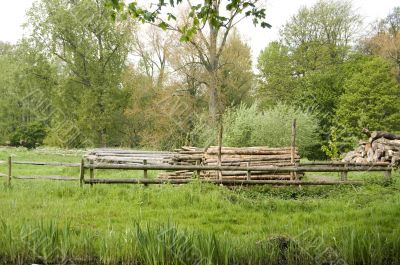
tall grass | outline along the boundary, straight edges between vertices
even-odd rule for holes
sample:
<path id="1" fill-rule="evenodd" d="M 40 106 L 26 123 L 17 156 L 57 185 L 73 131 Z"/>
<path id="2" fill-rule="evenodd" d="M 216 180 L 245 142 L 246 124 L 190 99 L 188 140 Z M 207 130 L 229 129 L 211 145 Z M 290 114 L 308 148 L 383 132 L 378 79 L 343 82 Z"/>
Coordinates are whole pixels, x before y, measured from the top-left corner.
<path id="1" fill-rule="evenodd" d="M 78 183 L 53 182 L 42 180 L 13 180 L 11 189 L 0 184 L 0 264 L 218 264 L 400 264 L 400 189 L 399 174 L 395 172 L 393 181 L 382 181 L 382 176 L 375 176 L 369 172 L 349 177 L 368 179 L 367 185 L 358 187 L 346 186 L 320 187 L 237 187 L 230 189 L 198 182 L 180 186 L 166 185 L 144 187 L 139 185 L 100 185 L 79 187 Z M 18 160 L 63 161 L 60 157 L 15 150 Z M 15 166 L 17 174 L 54 174 L 51 168 Z M 100 177 L 116 177 L 116 172 L 110 171 L 96 172 Z M 59 169 L 61 174 L 79 174 L 73 169 Z M 69 158 L 70 162 L 79 161 L 79 156 Z M 8 155 L 0 150 L 0 160 Z M 124 172 L 125 177 L 132 177 L 130 172 Z"/>
<path id="2" fill-rule="evenodd" d="M 173 265 L 184 264 L 378 264 L 400 264 L 400 239 L 397 234 L 387 238 L 382 238 L 380 234 L 373 230 L 365 231 L 356 228 L 346 229 L 337 232 L 336 236 L 305 232 L 297 237 L 273 236 L 260 241 L 240 240 L 210 233 L 193 232 L 179 229 L 174 224 L 146 225 L 132 224 L 123 232 L 116 232 L 112 230 L 97 232 L 75 229 L 68 225 L 61 225 L 54 221 L 46 221 L 30 224 L 15 225 L 9 224 L 2 219 L 0 229 L 0 264 L 27 264 L 32 263 L 55 264 L 65 264 L 69 263 L 82 264 L 151 264 L 156 265 L 169 264 Z"/>

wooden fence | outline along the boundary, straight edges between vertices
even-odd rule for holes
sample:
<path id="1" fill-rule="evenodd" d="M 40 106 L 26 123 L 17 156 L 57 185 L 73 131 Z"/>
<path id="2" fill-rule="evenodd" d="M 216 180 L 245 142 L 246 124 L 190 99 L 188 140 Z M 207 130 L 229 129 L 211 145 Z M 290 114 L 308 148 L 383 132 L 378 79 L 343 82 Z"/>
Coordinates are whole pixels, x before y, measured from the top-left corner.
<path id="1" fill-rule="evenodd" d="M 303 163 L 293 166 L 229 166 L 207 165 L 167 165 L 169 164 L 149 165 L 145 159 L 142 165 L 120 164 L 95 163 L 91 160 L 87 164 L 83 158 L 80 163 L 48 162 L 14 161 L 9 157 L 7 161 L 0 161 L 3 164 L 7 164 L 9 171 L 5 174 L 0 173 L 0 177 L 5 177 L 8 184 L 10 185 L 12 179 L 42 179 L 64 181 L 79 181 L 81 186 L 84 184 L 142 184 L 146 185 L 151 184 L 185 184 L 197 180 L 196 178 L 186 179 L 152 179 L 148 178 L 148 170 L 164 170 L 168 171 L 189 170 L 195 172 L 195 176 L 200 176 L 201 171 L 243 171 L 247 172 L 247 177 L 243 180 L 225 179 L 221 178 L 217 179 L 201 179 L 201 181 L 211 183 L 226 185 L 327 185 L 346 184 L 357 185 L 362 184 L 362 181 L 348 181 L 347 176 L 348 172 L 383 172 L 386 179 L 391 177 L 392 168 L 390 164 L 385 162 L 373 163 L 355 163 L 333 162 L 309 162 Z M 318 181 L 296 180 L 262 180 L 252 179 L 252 172 L 279 173 L 332 172 L 341 172 L 341 177 L 340 181 Z M 79 177 L 55 176 L 13 176 L 13 165 L 55 166 L 68 167 L 80 168 Z M 111 170 L 136 170 L 143 171 L 143 178 L 127 179 L 103 179 L 95 178 L 95 170 Z M 85 178 L 85 171 L 89 170 L 89 178 Z"/>

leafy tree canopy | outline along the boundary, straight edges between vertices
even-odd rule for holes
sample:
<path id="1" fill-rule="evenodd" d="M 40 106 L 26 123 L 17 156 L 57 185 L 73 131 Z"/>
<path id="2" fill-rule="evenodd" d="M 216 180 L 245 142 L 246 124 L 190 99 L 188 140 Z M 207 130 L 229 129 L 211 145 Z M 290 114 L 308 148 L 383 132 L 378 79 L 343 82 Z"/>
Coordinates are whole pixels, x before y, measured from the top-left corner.
<path id="1" fill-rule="evenodd" d="M 188 41 L 199 29 L 204 27 L 209 22 L 214 28 L 226 28 L 231 27 L 234 18 L 238 15 L 242 14 L 246 17 L 252 17 L 254 25 L 260 24 L 262 28 L 271 28 L 270 24 L 264 21 L 266 17 L 266 13 L 264 8 L 260 8 L 257 4 L 258 0 L 228 0 L 225 6 L 225 10 L 231 14 L 231 16 L 225 16 L 221 13 L 219 7 L 222 1 L 218 0 L 205 0 L 201 3 L 194 5 L 190 4 L 190 11 L 188 15 L 191 20 L 191 24 L 187 24 L 176 29 L 182 34 L 181 41 Z M 177 15 L 172 12 L 166 12 L 165 16 L 162 11 L 164 9 L 169 10 L 178 5 L 183 4 L 183 0 L 159 0 L 154 3 L 151 8 L 144 8 L 139 5 L 137 0 L 126 5 L 123 0 L 109 0 L 107 5 L 114 9 L 113 17 L 115 18 L 117 14 L 125 11 L 125 16 L 129 15 L 144 23 L 149 23 L 157 26 L 163 29 L 169 29 L 176 28 L 170 23 L 177 20 Z"/>

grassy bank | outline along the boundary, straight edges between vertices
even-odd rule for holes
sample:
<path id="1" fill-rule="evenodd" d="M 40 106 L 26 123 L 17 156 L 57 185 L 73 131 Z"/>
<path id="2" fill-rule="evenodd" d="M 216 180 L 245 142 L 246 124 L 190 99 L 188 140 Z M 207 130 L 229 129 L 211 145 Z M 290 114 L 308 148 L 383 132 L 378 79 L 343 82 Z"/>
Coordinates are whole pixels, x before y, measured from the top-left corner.
<path id="1" fill-rule="evenodd" d="M 323 187 L 255 187 L 249 188 L 237 187 L 232 189 L 199 183 L 177 186 L 103 185 L 79 187 L 78 183 L 37 180 L 14 180 L 11 188 L 0 185 L 0 264 L 48 263 L 109 264 L 322 264 L 400 264 L 400 227 L 398 223 L 400 216 L 400 183 L 396 172 L 393 182 L 384 182 L 376 175 L 363 175 L 369 184 L 359 187 L 345 186 Z M 19 160 L 58 161 L 79 162 L 79 154 L 70 156 L 38 154 L 21 150 L 11 150 Z M 77 175 L 76 169 L 32 167 L 19 166 L 15 172 L 22 174 L 55 174 L 53 170 L 59 170 L 58 174 Z M 103 177 L 115 177 L 114 173 L 132 177 L 133 172 L 123 173 L 105 171 L 97 173 Z M 0 153 L 0 159 L 4 159 L 10 151 L 2 149 Z M 6 171 L 3 165 L 0 172 Z"/>

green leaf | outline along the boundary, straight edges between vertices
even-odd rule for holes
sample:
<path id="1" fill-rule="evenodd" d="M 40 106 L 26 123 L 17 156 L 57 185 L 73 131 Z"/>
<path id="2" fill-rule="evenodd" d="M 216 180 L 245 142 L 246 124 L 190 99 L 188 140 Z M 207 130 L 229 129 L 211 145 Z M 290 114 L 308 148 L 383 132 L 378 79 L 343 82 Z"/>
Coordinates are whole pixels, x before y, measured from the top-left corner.
<path id="1" fill-rule="evenodd" d="M 187 35 L 183 34 L 180 38 L 181 43 L 182 42 L 186 42 L 190 40 L 190 39 Z"/>
<path id="2" fill-rule="evenodd" d="M 261 22 L 261 27 L 264 28 L 271 28 L 272 27 L 269 23 L 265 22 Z"/>
<path id="3" fill-rule="evenodd" d="M 166 30 L 167 29 L 169 25 L 163 21 L 164 22 L 159 23 L 158 26 L 159 27 L 164 30 Z"/>
<path id="4" fill-rule="evenodd" d="M 167 13 L 168 18 L 166 19 L 170 20 L 173 19 L 171 20 L 176 20 L 176 16 L 175 16 L 171 13 Z"/>

